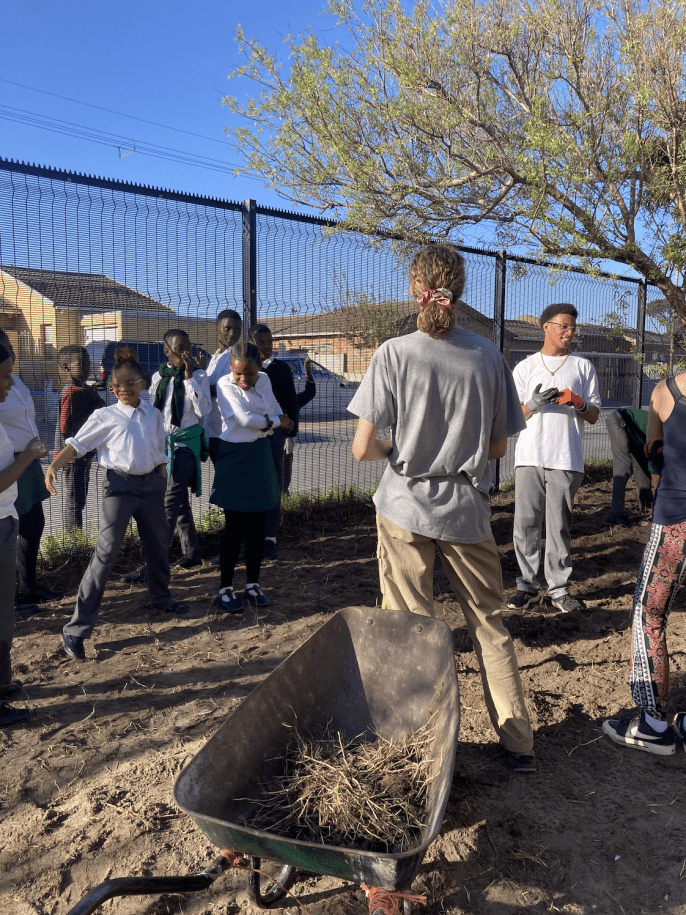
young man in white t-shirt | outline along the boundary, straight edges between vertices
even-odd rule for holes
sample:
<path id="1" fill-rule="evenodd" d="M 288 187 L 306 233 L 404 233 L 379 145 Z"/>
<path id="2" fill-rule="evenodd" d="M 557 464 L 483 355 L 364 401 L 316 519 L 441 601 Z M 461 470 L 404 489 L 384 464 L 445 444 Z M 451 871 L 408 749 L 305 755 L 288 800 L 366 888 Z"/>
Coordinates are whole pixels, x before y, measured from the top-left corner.
<path id="1" fill-rule="evenodd" d="M 585 606 L 582 601 L 569 594 L 568 584 L 572 570 L 570 552 L 573 499 L 581 484 L 584 472 L 582 437 L 583 423 L 596 424 L 601 406 L 596 372 L 589 360 L 569 352 L 576 330 L 577 311 L 574 305 L 564 303 L 547 306 L 539 320 L 545 335 L 543 348 L 516 365 L 513 373 L 526 424 L 518 439 L 515 451 L 515 490 L 514 547 L 521 574 L 517 580 L 517 591 L 508 601 L 508 607 L 522 610 L 539 603 L 540 584 L 537 576 L 540 563 L 543 519 L 546 526 L 546 545 L 544 569 L 550 599 L 554 607 L 564 612 L 584 610 Z"/>

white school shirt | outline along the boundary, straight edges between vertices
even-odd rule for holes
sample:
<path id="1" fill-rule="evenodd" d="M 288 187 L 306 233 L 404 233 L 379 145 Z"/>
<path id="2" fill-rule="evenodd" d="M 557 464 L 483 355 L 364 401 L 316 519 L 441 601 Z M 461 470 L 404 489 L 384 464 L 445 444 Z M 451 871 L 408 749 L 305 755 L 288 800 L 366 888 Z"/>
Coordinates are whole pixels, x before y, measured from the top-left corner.
<path id="1" fill-rule="evenodd" d="M 274 396 L 270 380 L 265 373 L 260 372 L 255 386 L 246 392 L 238 386 L 231 375 L 226 375 L 219 380 L 217 387 L 217 399 L 222 418 L 222 430 L 220 438 L 225 441 L 235 443 L 252 442 L 272 434 L 274 430 L 263 431 L 266 424 L 266 415 L 277 428 L 280 424 L 281 409 Z"/>
<path id="2" fill-rule="evenodd" d="M 229 349 L 222 351 L 218 350 L 212 357 L 207 370 L 209 384 L 217 386 L 219 381 L 222 377 L 231 375 L 230 362 L 231 351 Z M 222 429 L 222 418 L 216 395 L 212 399 L 212 407 L 210 413 L 203 418 L 203 424 L 207 437 L 221 437 Z M 271 383 L 267 375 L 260 372 L 255 386 L 256 390 L 269 396 L 271 392 Z"/>
<path id="3" fill-rule="evenodd" d="M 173 393 L 173 379 L 168 383 L 163 413 L 164 428 L 167 433 L 187 428 L 200 422 L 202 418 L 210 413 L 211 407 L 211 400 L 208 375 L 204 370 L 196 369 L 190 379 L 184 379 L 184 409 L 180 426 L 173 425 L 171 419 L 171 408 Z M 156 391 L 161 381 L 161 374 L 157 371 L 153 376 L 150 388 L 150 402 L 154 403 Z M 188 447 L 177 442 L 176 447 Z"/>
<path id="4" fill-rule="evenodd" d="M 18 518 L 15 503 L 18 493 L 18 487 L 16 481 L 0 493 L 0 520 L 9 517 Z M 6 469 L 14 460 L 14 445 L 0 422 L 0 470 Z"/>
<path id="5" fill-rule="evenodd" d="M 97 410 L 88 418 L 75 437 L 67 438 L 65 443 L 73 446 L 79 457 L 97 448 L 99 464 L 106 468 L 134 475 L 141 475 L 151 472 L 160 464 L 167 464 L 169 460 L 165 453 L 165 434 L 162 413 L 142 400 L 136 408 L 117 402 L 110 406 Z"/>
<path id="6" fill-rule="evenodd" d="M 13 445 L 15 452 L 22 451 L 33 438 L 40 437 L 35 420 L 35 410 L 30 391 L 17 375 L 12 374 L 13 386 L 10 390 L 4 403 L 0 403 L 0 420 Z"/>

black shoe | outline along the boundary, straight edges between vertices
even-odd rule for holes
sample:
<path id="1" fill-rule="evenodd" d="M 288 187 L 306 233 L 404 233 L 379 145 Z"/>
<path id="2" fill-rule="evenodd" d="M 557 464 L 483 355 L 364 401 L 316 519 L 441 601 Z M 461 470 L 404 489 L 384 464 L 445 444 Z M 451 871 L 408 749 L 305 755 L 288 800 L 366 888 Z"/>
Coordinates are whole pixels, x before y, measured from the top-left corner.
<path id="1" fill-rule="evenodd" d="M 172 600 L 170 600 L 165 603 L 152 603 L 148 604 L 148 609 L 153 611 L 157 610 L 161 610 L 167 613 L 178 615 L 183 615 L 187 613 L 189 609 L 188 605 Z"/>
<path id="2" fill-rule="evenodd" d="M 508 765 L 510 770 L 516 773 L 533 773 L 537 771 L 535 755 L 533 751 L 530 753 L 520 753 L 508 752 Z"/>
<path id="3" fill-rule="evenodd" d="M 35 604 L 17 604 L 15 607 L 15 620 L 24 620 L 33 615 L 40 612 L 40 607 Z"/>
<path id="4" fill-rule="evenodd" d="M 221 562 L 221 558 L 220 555 L 215 555 L 210 561 L 211 565 L 216 567 L 220 566 Z"/>
<path id="5" fill-rule="evenodd" d="M 17 680 L 13 680 L 0 691 L 0 700 L 11 700 L 21 693 L 23 690 L 23 685 L 21 681 Z"/>
<path id="6" fill-rule="evenodd" d="M 532 593 L 519 589 L 507 600 L 507 608 L 522 611 L 539 603 L 540 599 L 538 593 Z"/>
<path id="7" fill-rule="evenodd" d="M 30 718 L 30 711 L 26 709 L 15 708 L 3 703 L 0 706 L 0 728 L 8 727 L 27 722 Z"/>
<path id="8" fill-rule="evenodd" d="M 144 583 L 147 577 L 146 566 L 144 565 L 135 570 L 122 576 L 121 581 L 128 583 Z"/>
<path id="9" fill-rule="evenodd" d="M 16 601 L 18 605 L 47 602 L 61 600 L 64 596 L 64 592 L 54 591 L 36 585 L 32 587 L 18 592 Z"/>
<path id="10" fill-rule="evenodd" d="M 264 560 L 277 560 L 277 546 L 275 541 L 267 539 L 265 539 L 264 546 Z"/>
<path id="11" fill-rule="evenodd" d="M 181 570 L 202 566 L 203 562 L 201 558 L 183 557 L 171 567 L 172 569 Z"/>
<path id="12" fill-rule="evenodd" d="M 621 526 L 625 528 L 632 528 L 636 526 L 635 522 L 628 519 L 625 516 L 611 512 L 608 516 L 607 520 L 610 525 Z"/>
<path id="13" fill-rule="evenodd" d="M 72 659 L 80 661 L 84 661 L 86 657 L 82 638 L 62 634 L 61 639 L 64 651 Z"/>

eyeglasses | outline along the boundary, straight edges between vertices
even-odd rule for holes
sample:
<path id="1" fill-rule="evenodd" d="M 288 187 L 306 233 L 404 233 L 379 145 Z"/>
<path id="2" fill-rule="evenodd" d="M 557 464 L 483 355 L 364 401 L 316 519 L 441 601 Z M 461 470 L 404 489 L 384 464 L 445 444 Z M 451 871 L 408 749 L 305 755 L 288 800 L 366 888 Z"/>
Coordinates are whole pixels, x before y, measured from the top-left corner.
<path id="1" fill-rule="evenodd" d="M 562 330 L 559 332 L 566 331 L 571 331 L 571 335 L 575 335 L 577 331 L 576 325 L 570 325 L 562 324 L 555 322 L 550 321 L 546 324 L 552 324 Z"/>
<path id="2" fill-rule="evenodd" d="M 131 390 L 141 383 L 145 383 L 145 379 L 139 379 L 135 381 L 128 381 L 117 384 L 115 382 L 111 382 L 111 388 L 114 393 L 120 390 L 125 389 Z"/>

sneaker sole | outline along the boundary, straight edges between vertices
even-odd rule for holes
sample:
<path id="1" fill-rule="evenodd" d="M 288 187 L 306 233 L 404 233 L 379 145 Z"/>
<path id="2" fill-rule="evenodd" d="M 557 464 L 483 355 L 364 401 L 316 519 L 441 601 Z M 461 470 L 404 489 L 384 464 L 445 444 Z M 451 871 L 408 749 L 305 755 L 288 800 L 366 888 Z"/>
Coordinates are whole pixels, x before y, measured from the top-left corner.
<path id="1" fill-rule="evenodd" d="M 602 727 L 602 732 L 612 740 L 616 744 L 650 753 L 654 755 L 669 756 L 674 755 L 676 751 L 676 744 L 660 744 L 649 739 L 618 734 L 611 726 L 609 721 L 604 721 Z"/>

